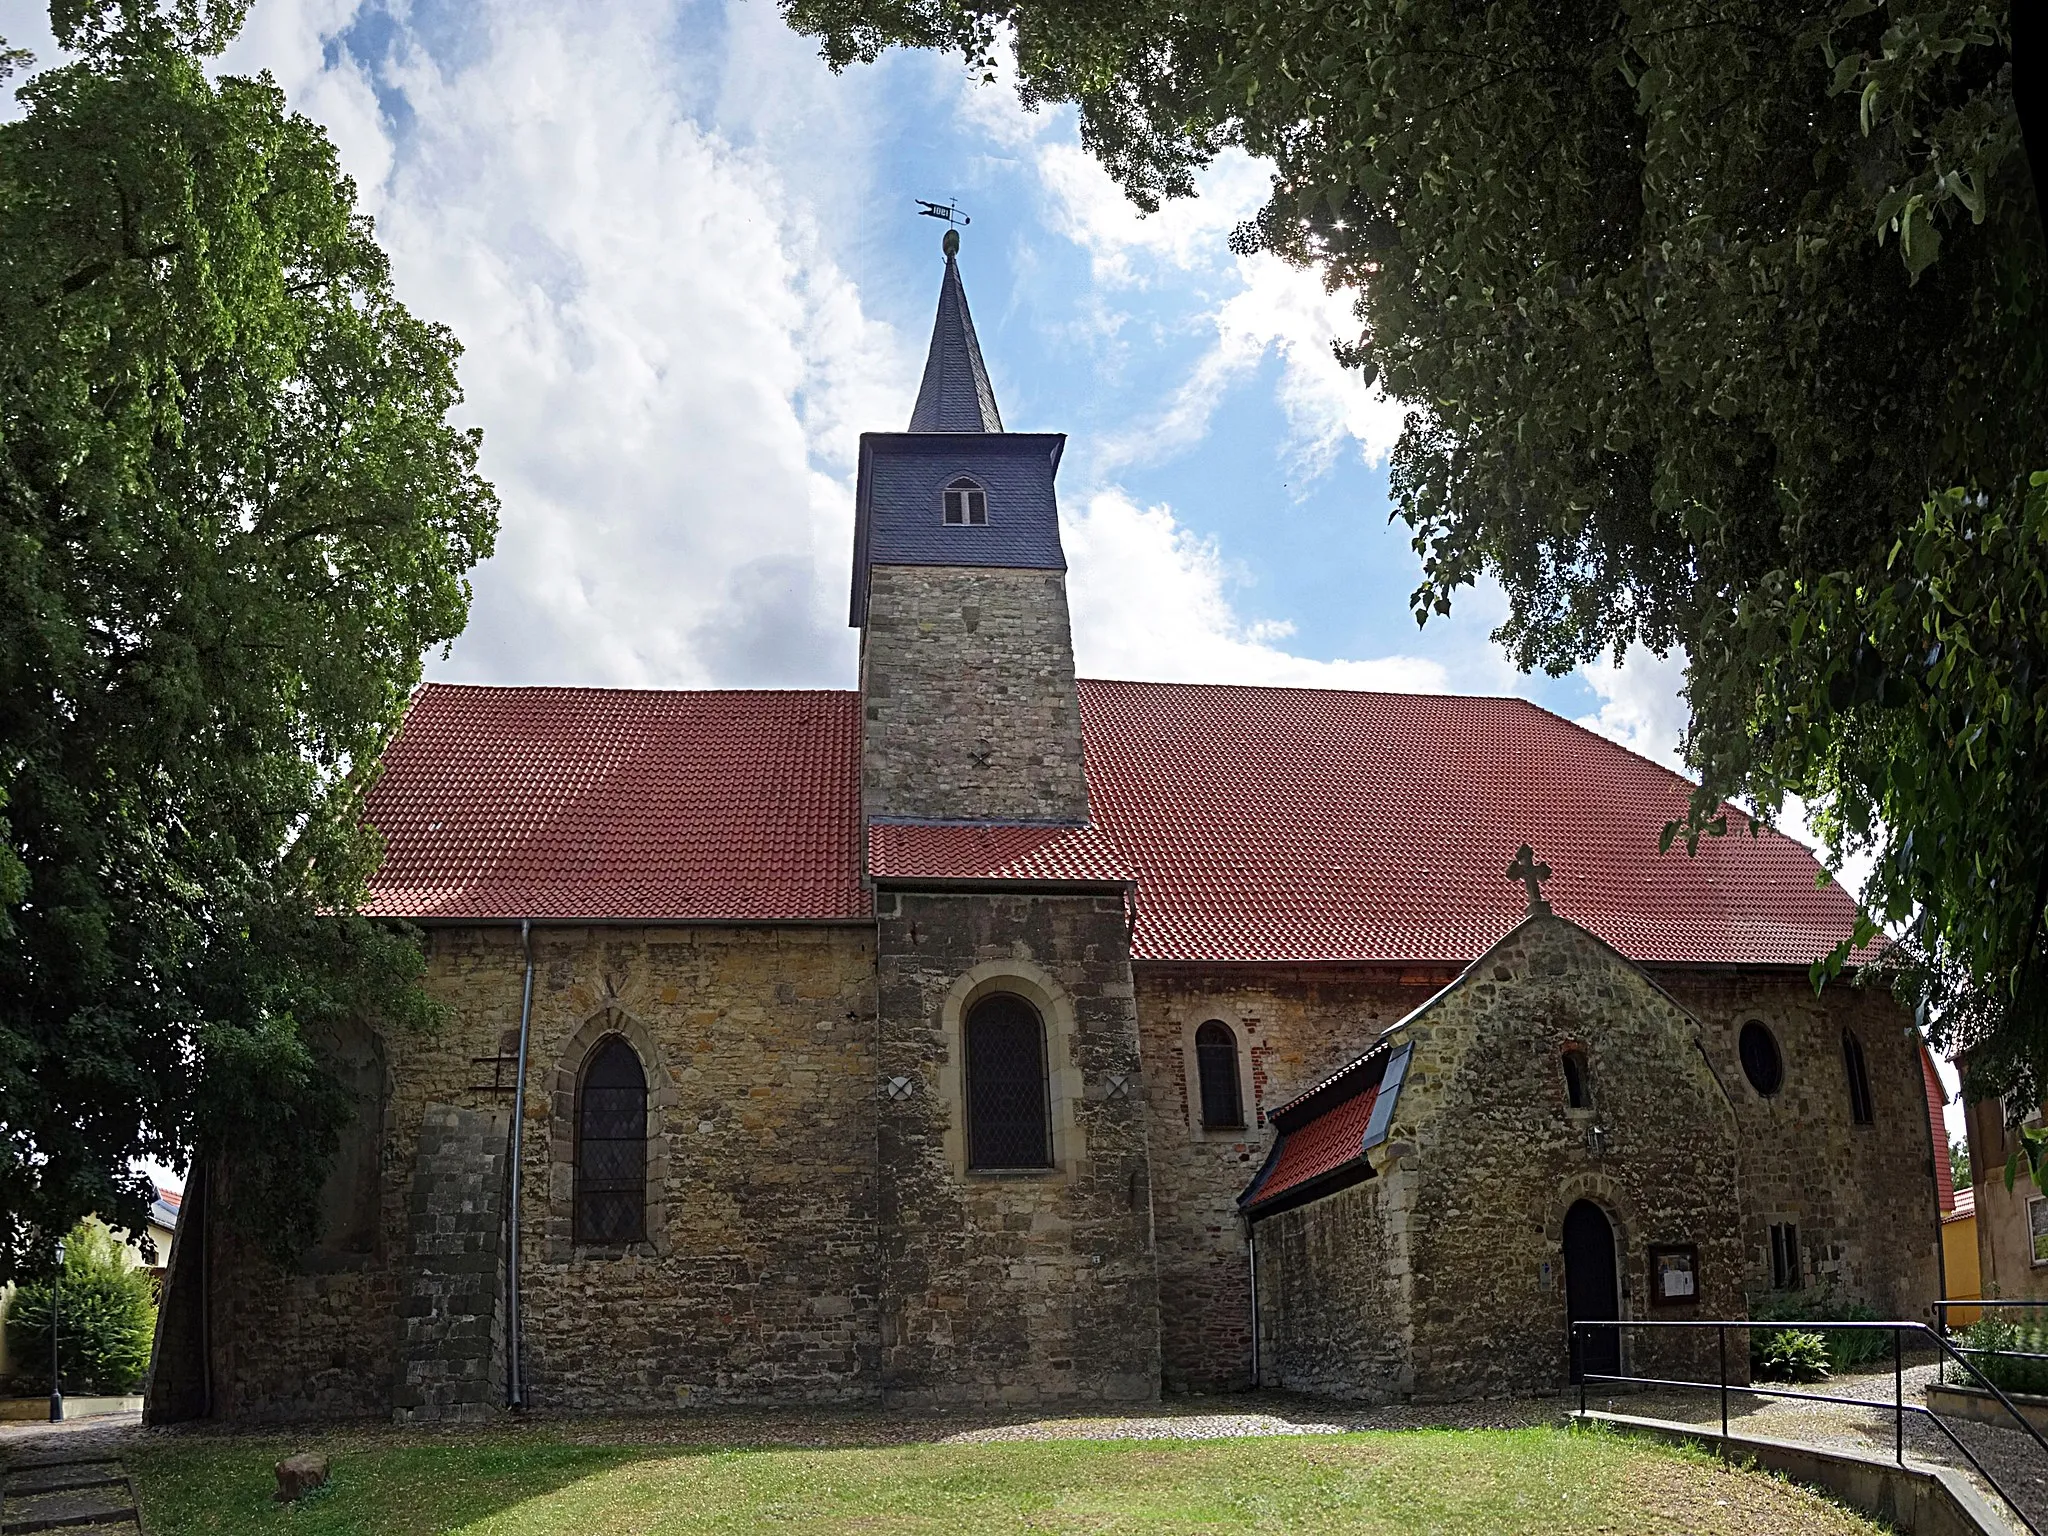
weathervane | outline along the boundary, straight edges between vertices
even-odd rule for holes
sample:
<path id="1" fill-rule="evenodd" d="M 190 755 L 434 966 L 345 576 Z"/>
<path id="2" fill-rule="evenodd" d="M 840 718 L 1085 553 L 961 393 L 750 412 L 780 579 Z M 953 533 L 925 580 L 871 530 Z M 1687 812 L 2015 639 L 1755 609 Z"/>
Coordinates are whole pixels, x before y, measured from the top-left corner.
<path id="1" fill-rule="evenodd" d="M 1520 847 L 1516 858 L 1507 871 L 1508 878 L 1524 883 L 1527 889 L 1530 915 L 1550 913 L 1551 907 L 1541 894 L 1540 883 L 1551 875 L 1549 865 L 1536 862 L 1530 846 L 1526 843 Z"/>
<path id="2" fill-rule="evenodd" d="M 957 202 L 943 204 L 922 199 L 912 199 L 919 204 L 919 215 L 942 220 L 949 225 L 942 242 L 942 250 L 949 259 L 957 254 L 960 243 L 958 229 L 950 226 L 971 224 L 971 218 L 957 208 Z"/>

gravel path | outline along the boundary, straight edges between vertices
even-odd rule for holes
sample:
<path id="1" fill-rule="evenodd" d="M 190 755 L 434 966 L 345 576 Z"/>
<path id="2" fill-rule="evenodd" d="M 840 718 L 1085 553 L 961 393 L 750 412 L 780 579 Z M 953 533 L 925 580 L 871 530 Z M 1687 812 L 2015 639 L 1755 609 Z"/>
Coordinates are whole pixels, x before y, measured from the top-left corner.
<path id="1" fill-rule="evenodd" d="M 1889 1459 L 1895 1452 L 1896 1418 L 1889 1406 L 1875 1409 L 1762 1397 L 1731 1389 L 1729 1423 L 1730 1432 L 1842 1448 Z M 2048 1454 L 2024 1431 L 1950 1418 L 1945 1421 L 1970 1452 L 2041 1528 L 2048 1531 Z M 1694 1393 L 1657 1390 L 1637 1394 L 1589 1396 L 1588 1406 L 1623 1413 L 1719 1427 L 1718 1393 L 1711 1389 Z M 1903 1446 L 1908 1461 L 1948 1466 L 1973 1478 L 1996 1508 L 2003 1504 L 1945 1435 L 1922 1415 L 1907 1414 Z M 1891 1403 L 1896 1389 L 1892 1371 L 1844 1374 L 1819 1385 L 1796 1389 Z M 1925 1406 L 1925 1390 L 1937 1377 L 1937 1365 L 1923 1357 L 1904 1371 L 1904 1398 L 1907 1406 Z"/>

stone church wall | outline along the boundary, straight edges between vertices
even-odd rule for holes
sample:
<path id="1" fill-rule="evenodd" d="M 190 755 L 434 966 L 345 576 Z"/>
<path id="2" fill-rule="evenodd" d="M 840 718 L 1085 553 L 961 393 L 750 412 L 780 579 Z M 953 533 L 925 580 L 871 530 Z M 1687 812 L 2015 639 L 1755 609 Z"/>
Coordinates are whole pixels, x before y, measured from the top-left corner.
<path id="1" fill-rule="evenodd" d="M 524 1367 L 532 1406 L 589 1411 L 673 1407 L 683 1403 L 856 1400 L 875 1393 L 876 1330 L 874 1194 L 875 1105 L 872 929 L 862 927 L 537 928 L 524 1169 Z M 308 1273 L 280 1275 L 245 1246 L 215 1235 L 211 1319 L 218 1415 L 244 1419 L 389 1415 L 402 1374 L 421 1378 L 431 1367 L 401 1356 L 401 1306 L 417 1223 L 435 1214 L 413 1198 L 422 1125 L 449 1110 L 507 1113 L 511 1105 L 523 965 L 516 926 L 433 931 L 427 983 L 448 1014 L 429 1037 L 388 1039 L 381 1217 L 373 1252 L 307 1258 Z M 578 1248 L 569 1238 L 574 1079 L 583 1052 L 613 1029 L 632 1040 L 651 1078 L 649 1241 L 627 1250 Z"/>
<path id="2" fill-rule="evenodd" d="M 869 816 L 1082 821 L 1088 816 L 1088 795 L 1063 571 L 1051 570 L 908 566 L 872 566 L 868 618 L 862 641 L 862 691 L 865 714 L 864 801 Z"/>
<path id="3" fill-rule="evenodd" d="M 1932 1321 L 1930 1302 L 1940 1295 L 1938 1198 L 1932 1145 L 1918 1045 L 1907 1010 L 1879 989 L 1833 981 L 1817 997 L 1803 973 L 1731 971 L 1659 973 L 1658 980 L 1707 1027 L 1704 1044 L 1736 1110 L 1744 1215 L 1745 1285 L 1752 1296 L 1772 1286 L 1769 1226 L 1790 1221 L 1798 1227 L 1805 1281 L 1866 1302 L 1885 1315 Z M 1758 1094 L 1745 1077 L 1737 1049 L 1741 1026 L 1752 1018 L 1768 1025 L 1784 1063 L 1784 1086 L 1771 1098 Z M 1874 1111 L 1873 1124 L 1856 1125 L 1851 1112 L 1842 1044 L 1843 1029 L 1853 1029 L 1865 1053 Z"/>
<path id="4" fill-rule="evenodd" d="M 1414 1388 L 1410 1343 L 1408 1228 L 1406 1209 L 1414 1181 L 1398 1175 L 1391 1179 L 1373 1179 L 1260 1222 L 1257 1233 L 1261 1319 L 1260 1386 L 1380 1403 L 1408 1399 Z"/>
<path id="5" fill-rule="evenodd" d="M 1698 1025 L 1638 972 L 1590 936 L 1558 920 L 1536 920 L 1509 936 L 1458 986 L 1405 1028 L 1414 1049 L 1380 1169 L 1411 1174 L 1413 1365 L 1418 1397 L 1448 1398 L 1562 1389 L 1569 1375 L 1562 1224 L 1571 1204 L 1584 1198 L 1603 1208 L 1615 1230 L 1626 1316 L 1742 1316 L 1744 1274 L 1737 1225 L 1736 1116 L 1699 1050 Z M 1624 1368 L 1671 1376 L 1700 1368 L 1713 1348 L 1708 1333 L 1624 1334 Z M 1697 1305 L 1660 1311 L 1651 1306 L 1646 1250 L 1652 1244 L 1697 1244 L 1700 1297 Z M 1591 1110 L 1568 1108 L 1561 1062 L 1568 1046 L 1583 1050 L 1590 1068 Z"/>
<path id="6" fill-rule="evenodd" d="M 1251 1353 L 1249 1254 L 1236 1200 L 1264 1162 L 1272 1140 L 1265 1115 L 1366 1050 L 1380 1033 L 1455 977 L 1452 968 L 1329 966 L 1201 967 L 1140 962 L 1136 971 L 1153 1176 L 1153 1209 L 1159 1268 L 1164 1386 L 1169 1391 L 1234 1391 L 1250 1383 Z M 1194 1032 L 1209 1019 L 1225 1023 L 1238 1042 L 1245 1124 L 1241 1130 L 1204 1130 L 1194 1060 Z"/>
<path id="7" fill-rule="evenodd" d="M 1159 1378 L 1159 1304 L 1151 1232 L 1151 1193 L 1125 910 L 1122 895 L 926 894 L 883 894 L 879 924 L 879 1080 L 885 1085 L 879 1141 L 883 1389 L 888 1402 L 917 1405 L 999 1405 L 1081 1400 L 1142 1401 L 1156 1397 Z M 960 1020 L 973 999 L 990 990 L 1014 991 L 1035 1005 L 1047 1025 L 1055 1167 L 1041 1173 L 967 1169 L 960 1064 Z"/>
<path id="8" fill-rule="evenodd" d="M 703 928 L 539 932 L 523 1185 L 525 1370 L 533 1406 L 591 1411 L 735 1402 L 852 1400 L 871 1395 L 875 1354 L 873 1161 L 875 1098 L 871 929 L 861 928 Z M 601 1037 L 617 1030 L 636 1046 L 652 1081 L 648 1242 L 622 1250 L 573 1243 L 573 1096 L 577 1069 Z M 473 949 L 458 964 L 516 979 L 516 963 Z"/>

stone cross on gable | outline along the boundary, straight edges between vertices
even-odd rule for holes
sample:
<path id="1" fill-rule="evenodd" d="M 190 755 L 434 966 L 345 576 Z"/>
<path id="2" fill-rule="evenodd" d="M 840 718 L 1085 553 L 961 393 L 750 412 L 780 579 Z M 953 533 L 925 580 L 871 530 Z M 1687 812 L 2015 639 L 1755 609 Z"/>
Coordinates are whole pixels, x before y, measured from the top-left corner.
<path id="1" fill-rule="evenodd" d="M 1529 844 L 1520 847 L 1515 860 L 1507 870 L 1508 878 L 1523 882 L 1528 890 L 1528 915 L 1549 914 L 1552 909 L 1541 893 L 1540 884 L 1552 874 L 1549 865 L 1536 862 Z"/>

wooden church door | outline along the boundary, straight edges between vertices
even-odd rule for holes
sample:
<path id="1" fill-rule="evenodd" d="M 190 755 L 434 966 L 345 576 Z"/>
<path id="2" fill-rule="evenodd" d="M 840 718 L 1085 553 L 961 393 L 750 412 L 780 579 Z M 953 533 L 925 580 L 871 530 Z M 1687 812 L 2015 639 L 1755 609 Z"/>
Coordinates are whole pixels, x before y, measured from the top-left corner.
<path id="1" fill-rule="evenodd" d="M 1605 1213 L 1593 1202 L 1581 1200 L 1568 1209 L 1563 1228 L 1566 1298 L 1568 1322 L 1617 1319 L 1620 1313 L 1617 1264 L 1613 1229 Z M 1620 1341 L 1618 1328 L 1600 1328 L 1570 1333 L 1570 1380 L 1576 1383 L 1585 1375 L 1618 1375 L 1620 1371 Z"/>

